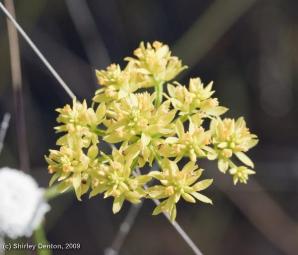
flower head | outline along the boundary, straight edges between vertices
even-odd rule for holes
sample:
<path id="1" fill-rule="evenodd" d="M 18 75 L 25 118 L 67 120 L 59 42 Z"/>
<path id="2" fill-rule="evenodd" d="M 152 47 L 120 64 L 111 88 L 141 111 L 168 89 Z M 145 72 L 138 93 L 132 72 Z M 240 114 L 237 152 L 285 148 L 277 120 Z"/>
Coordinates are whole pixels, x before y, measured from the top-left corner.
<path id="1" fill-rule="evenodd" d="M 146 45 L 142 42 L 138 48 L 134 52 L 135 58 L 131 58 L 129 57 L 125 59 L 130 62 L 135 64 L 135 65 L 140 71 L 149 76 L 154 80 L 159 82 L 163 81 L 163 82 L 171 80 L 176 76 L 183 70 L 187 67 L 186 66 L 182 66 L 182 62 L 176 56 L 172 56 L 168 46 L 161 43 L 162 42 L 155 41 L 152 45 L 148 42 Z"/>
<path id="2" fill-rule="evenodd" d="M 0 236 L 6 236 L 13 239 L 24 236 L 29 237 L 31 236 L 33 231 L 37 228 L 43 219 L 45 214 L 50 210 L 50 206 L 46 202 L 44 198 L 44 190 L 38 187 L 38 185 L 32 177 L 18 170 L 5 167 L 0 169 Z"/>
<path id="3" fill-rule="evenodd" d="M 139 135 L 139 137 L 143 134 L 150 136 L 161 134 L 166 134 L 171 132 L 169 124 L 175 116 L 175 111 L 170 111 L 168 106 L 170 105 L 166 102 L 158 108 L 156 109 L 153 102 L 155 98 L 155 94 L 151 95 L 145 91 L 145 93 L 133 94 L 113 104 L 110 108 L 107 121 L 104 122 L 107 127 L 107 135 L 104 137 L 105 141 L 112 143 L 117 143 L 123 141 L 134 141 Z M 164 114 L 163 118 L 159 117 Z"/>
<path id="4" fill-rule="evenodd" d="M 199 77 L 190 79 L 188 89 L 184 86 L 177 82 L 174 82 L 173 85 L 169 84 L 168 87 L 168 91 L 170 96 L 170 100 L 174 108 L 180 111 L 179 115 L 186 115 L 193 114 L 199 112 L 201 113 L 202 117 L 219 116 L 226 112 L 228 109 L 219 105 L 217 98 L 212 98 L 214 91 L 212 91 L 212 81 L 205 88 Z"/>
<path id="5" fill-rule="evenodd" d="M 202 169 L 200 169 L 196 166 L 194 162 L 190 162 L 184 166 L 182 170 L 180 170 L 175 162 L 165 159 L 162 163 L 162 171 L 153 171 L 148 174 L 160 182 L 160 185 L 156 185 L 147 189 L 148 196 L 155 199 L 164 199 L 155 209 L 153 213 L 154 215 L 158 214 L 162 212 L 167 212 L 170 216 L 172 220 L 176 218 L 176 203 L 180 200 L 181 196 L 185 201 L 192 203 L 196 203 L 196 199 L 202 202 L 212 204 L 212 201 L 207 197 L 198 192 L 201 191 L 209 187 L 212 183 L 213 179 L 207 179 L 197 182 L 202 173 Z"/>
<path id="6" fill-rule="evenodd" d="M 244 152 L 246 152 L 251 148 L 255 146 L 258 142 L 256 135 L 250 133 L 243 118 L 242 117 L 237 119 L 237 122 L 233 119 L 214 119 L 211 123 L 210 128 L 212 135 L 212 142 L 217 152 L 217 156 L 219 160 L 219 169 L 224 172 L 228 169 L 229 165 L 229 160 L 234 154 L 241 162 L 250 167 L 254 167 L 254 164 Z"/>
<path id="7" fill-rule="evenodd" d="M 205 159 L 211 160 L 218 159 L 218 166 L 221 172 L 232 174 L 235 185 L 238 182 L 246 183 L 248 176 L 254 173 L 252 160 L 246 155 L 247 151 L 258 143 L 257 137 L 249 131 L 243 118 L 237 120 L 220 118 L 228 109 L 222 106 L 214 95 L 213 83 L 203 84 L 200 78 L 191 78 L 186 87 L 173 79 L 185 68 L 178 57 L 173 56 L 168 46 L 159 42 L 141 43 L 134 52 L 134 56 L 125 58 L 128 64 L 123 68 L 116 64 L 112 64 L 105 70 L 95 71 L 100 87 L 96 92 L 90 108 L 85 101 L 81 103 L 75 100 L 72 106 L 68 105 L 58 110 L 59 114 L 57 119 L 59 126 L 55 130 L 63 135 L 57 141 L 58 149 L 52 150 L 46 158 L 49 171 L 53 176 L 50 183 L 57 182 L 61 192 L 72 187 L 78 198 L 90 191 L 90 196 L 101 195 L 114 198 L 113 209 L 114 214 L 120 210 L 125 200 L 138 204 L 143 199 L 162 199 L 160 204 L 153 213 L 167 212 L 173 221 L 176 216 L 176 205 L 180 198 L 193 203 L 197 200 L 207 203 L 211 203 L 210 199 L 199 193 L 212 183 L 211 179 L 196 182 L 203 171 L 197 167 L 196 162 Z M 161 171 L 143 171 L 144 167 L 153 165 L 154 160 L 159 164 Z M 232 161 L 235 155 L 245 166 L 238 166 Z M 181 171 L 177 166 L 182 159 L 188 161 Z M 113 151 L 106 150 L 105 143 L 113 144 Z M 135 168 L 140 168 L 143 174 L 136 175 Z M 151 183 L 152 178 L 160 184 Z"/>
<path id="8" fill-rule="evenodd" d="M 192 118 L 190 118 L 189 125 L 189 130 L 185 131 L 183 124 L 179 119 L 175 124 L 175 126 L 177 137 L 170 137 L 166 138 L 164 142 L 160 147 L 160 152 L 163 156 L 168 157 L 175 157 L 180 160 L 183 157 L 188 156 L 192 162 L 196 162 L 197 158 L 202 157 L 206 157 L 208 152 L 208 148 L 207 146 L 210 142 L 210 133 L 205 131 L 203 127 L 197 124 L 195 116 Z"/>
<path id="9" fill-rule="evenodd" d="M 92 99 L 96 102 L 104 102 L 108 103 L 122 98 L 127 96 L 132 93 L 141 88 L 148 87 L 152 86 L 149 78 L 140 71 L 134 67 L 133 63 L 128 63 L 125 69 L 121 70 L 120 66 L 115 64 L 111 64 L 106 70 L 96 71 L 96 75 L 98 80 L 98 83 L 104 87 L 98 90 L 97 91 L 95 97 Z"/>
<path id="10" fill-rule="evenodd" d="M 105 104 L 98 105 L 96 112 L 92 108 L 88 108 L 85 100 L 82 104 L 74 100 L 72 109 L 68 104 L 64 108 L 56 109 L 60 113 L 57 119 L 57 121 L 62 124 L 54 129 L 65 134 L 56 143 L 61 146 L 59 150 L 50 150 L 50 154 L 46 158 L 48 165 L 49 173 L 54 174 L 51 180 L 51 184 L 56 181 L 60 182 L 59 188 L 61 192 L 73 187 L 78 198 L 89 190 L 91 177 L 93 173 L 98 166 L 99 162 L 98 157 L 98 145 L 99 141 L 98 136 L 99 131 L 98 127 L 103 120 L 105 113 Z"/>
<path id="11" fill-rule="evenodd" d="M 137 155 L 137 150 L 134 154 L 124 155 L 123 150 L 113 149 L 112 156 L 113 157 L 109 158 L 106 164 L 101 164 L 98 169 L 96 174 L 97 176 L 93 180 L 92 187 L 92 191 L 90 194 L 91 197 L 96 195 L 100 193 L 104 193 L 104 198 L 110 197 L 114 197 L 113 212 L 116 213 L 120 210 L 122 206 L 124 201 L 127 200 L 133 203 L 139 203 L 145 195 L 143 185 L 149 181 L 151 177 L 147 175 L 134 176 L 132 170 L 132 165 L 134 160 Z"/>
<path id="12" fill-rule="evenodd" d="M 252 170 L 244 166 L 239 166 L 241 167 L 235 167 L 230 169 L 229 171 L 230 173 L 233 177 L 233 181 L 235 185 L 236 185 L 238 181 L 241 183 L 247 183 L 248 177 L 250 175 L 255 174 L 255 171 Z"/>

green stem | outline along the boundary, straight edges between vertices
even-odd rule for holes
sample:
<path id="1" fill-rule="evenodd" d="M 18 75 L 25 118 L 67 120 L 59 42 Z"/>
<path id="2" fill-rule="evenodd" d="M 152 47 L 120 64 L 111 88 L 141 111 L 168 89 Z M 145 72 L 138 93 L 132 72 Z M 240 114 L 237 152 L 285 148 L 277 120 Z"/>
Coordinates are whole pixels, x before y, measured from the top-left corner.
<path id="1" fill-rule="evenodd" d="M 162 162 L 162 159 L 156 152 L 152 146 L 150 146 L 150 149 L 156 159 L 157 162 L 161 169 Z"/>
<path id="2" fill-rule="evenodd" d="M 46 237 L 46 234 L 44 228 L 42 224 L 40 224 L 38 228 L 34 231 L 34 240 L 38 248 L 38 246 L 39 244 L 48 245 L 49 243 Z M 51 249 L 41 249 L 37 248 L 37 253 L 39 255 L 52 255 L 52 253 Z"/>
<path id="3" fill-rule="evenodd" d="M 181 115 L 183 116 L 179 117 L 181 122 L 183 123 L 187 120 L 190 115 L 191 114 L 187 114 L 185 115 Z"/>
<path id="4" fill-rule="evenodd" d="M 155 105 L 156 107 L 160 106 L 161 102 L 162 104 L 163 90 L 163 82 L 157 82 L 157 85 L 155 87 L 156 97 L 155 101 Z"/>
<path id="5" fill-rule="evenodd" d="M 45 190 L 44 196 L 47 201 L 51 200 L 65 193 L 73 191 L 73 190 L 74 189 L 70 188 L 66 191 L 63 193 L 59 192 L 58 187 L 58 185 L 54 185 L 50 187 Z"/>
<path id="6" fill-rule="evenodd" d="M 54 185 L 46 189 L 44 195 L 45 199 L 49 201 L 50 200 L 60 195 L 59 191 L 58 190 L 58 185 Z"/>
<path id="7" fill-rule="evenodd" d="M 229 166 L 232 168 L 237 168 L 237 167 L 230 159 L 229 161 Z"/>
<path id="8" fill-rule="evenodd" d="M 106 134 L 105 130 L 102 130 L 98 128 L 94 129 L 92 129 L 90 130 L 99 136 L 104 136 Z"/>

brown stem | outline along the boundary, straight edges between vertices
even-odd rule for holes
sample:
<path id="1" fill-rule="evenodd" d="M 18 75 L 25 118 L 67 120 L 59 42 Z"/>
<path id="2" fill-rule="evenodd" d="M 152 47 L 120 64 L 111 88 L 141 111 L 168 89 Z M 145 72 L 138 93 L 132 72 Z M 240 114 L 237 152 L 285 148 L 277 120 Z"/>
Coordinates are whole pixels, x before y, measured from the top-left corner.
<path id="1" fill-rule="evenodd" d="M 15 122 L 16 120 L 17 133 L 18 151 L 19 155 L 20 169 L 27 172 L 29 171 L 29 159 L 27 142 L 26 135 L 26 131 L 25 118 L 23 98 L 22 91 L 22 79 L 21 70 L 20 51 L 17 31 L 11 22 L 7 18 L 7 24 L 8 34 L 11 65 L 12 82 L 14 102 Z M 15 11 L 14 4 L 13 0 L 5 0 L 4 2 L 6 7 L 12 15 L 15 18 Z"/>

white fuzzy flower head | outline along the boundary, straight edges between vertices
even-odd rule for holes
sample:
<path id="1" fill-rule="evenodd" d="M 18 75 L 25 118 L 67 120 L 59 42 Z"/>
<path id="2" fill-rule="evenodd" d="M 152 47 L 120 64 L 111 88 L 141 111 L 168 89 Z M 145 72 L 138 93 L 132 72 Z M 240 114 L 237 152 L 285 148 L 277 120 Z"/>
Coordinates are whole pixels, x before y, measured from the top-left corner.
<path id="1" fill-rule="evenodd" d="M 41 222 L 46 212 L 50 211 L 50 207 L 44 199 L 44 190 L 38 187 L 38 185 L 32 177 L 20 171 L 6 167 L 0 169 L 0 236 L 6 236 L 13 239 L 24 236 L 29 237 Z"/>

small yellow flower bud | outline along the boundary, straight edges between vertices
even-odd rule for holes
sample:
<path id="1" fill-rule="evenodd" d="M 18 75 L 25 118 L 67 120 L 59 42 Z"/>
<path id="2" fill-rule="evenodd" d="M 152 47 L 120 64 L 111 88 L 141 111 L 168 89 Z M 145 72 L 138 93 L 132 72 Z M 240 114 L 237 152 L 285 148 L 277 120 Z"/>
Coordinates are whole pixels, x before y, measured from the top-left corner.
<path id="1" fill-rule="evenodd" d="M 173 186 L 169 186 L 165 188 L 165 194 L 168 196 L 170 196 L 174 194 L 174 190 Z"/>

